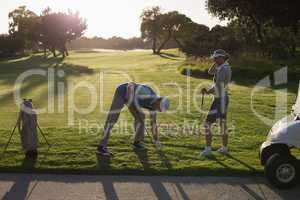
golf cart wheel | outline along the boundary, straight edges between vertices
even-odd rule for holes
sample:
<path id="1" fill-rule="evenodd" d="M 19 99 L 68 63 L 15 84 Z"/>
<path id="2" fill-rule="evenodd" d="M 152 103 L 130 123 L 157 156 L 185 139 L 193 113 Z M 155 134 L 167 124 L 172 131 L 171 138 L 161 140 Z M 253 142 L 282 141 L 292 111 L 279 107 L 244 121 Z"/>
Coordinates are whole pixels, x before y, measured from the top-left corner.
<path id="1" fill-rule="evenodd" d="M 265 166 L 265 175 L 266 177 L 272 184 L 280 189 L 287 189 L 292 187 L 297 184 L 299 173 L 298 174 L 299 169 L 297 159 L 294 157 L 290 155 L 286 155 L 274 154 L 268 160 Z"/>
<path id="2" fill-rule="evenodd" d="M 260 156 L 261 164 L 264 166 L 270 157 L 275 154 L 279 154 L 281 155 L 288 156 L 290 155 L 290 151 L 289 147 L 285 144 L 273 144 L 267 147 L 262 151 Z"/>

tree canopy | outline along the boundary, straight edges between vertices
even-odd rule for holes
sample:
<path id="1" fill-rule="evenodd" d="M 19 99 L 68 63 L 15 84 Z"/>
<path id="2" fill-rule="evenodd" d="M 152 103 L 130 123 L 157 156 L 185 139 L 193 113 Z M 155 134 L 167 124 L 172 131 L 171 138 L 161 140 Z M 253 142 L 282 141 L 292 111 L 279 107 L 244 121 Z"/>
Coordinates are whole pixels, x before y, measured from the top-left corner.
<path id="1" fill-rule="evenodd" d="M 184 28 L 193 23 L 191 19 L 184 15 L 176 11 L 172 11 L 167 13 L 162 13 L 160 7 L 152 7 L 152 8 L 144 10 L 141 16 L 142 21 L 141 28 L 142 38 L 148 41 L 152 42 L 152 47 L 153 53 L 159 54 L 168 42 L 173 38 L 178 44 L 180 47 L 179 38 L 183 36 L 182 32 L 189 30 Z"/>
<path id="2" fill-rule="evenodd" d="M 40 16 L 40 20 L 37 28 L 38 36 L 38 40 L 42 45 L 45 50 L 48 49 L 55 55 L 55 50 L 59 50 L 63 56 L 68 56 L 68 52 L 66 47 L 66 43 L 71 41 L 77 38 L 82 36 L 84 31 L 87 27 L 85 19 L 80 18 L 79 13 L 72 13 L 70 10 L 69 13 L 64 13 L 60 12 L 56 13 L 53 13 L 48 9 L 44 11 L 42 16 Z"/>
<path id="3" fill-rule="evenodd" d="M 277 1 L 269 0 L 207 0 L 206 2 L 208 11 L 215 16 L 219 17 L 221 19 L 226 19 L 242 26 L 246 25 L 249 29 L 253 29 L 256 33 L 257 42 L 260 46 L 263 53 L 274 54 L 272 52 L 279 53 L 273 49 L 275 44 L 276 48 L 275 49 L 282 51 L 280 54 L 284 53 L 292 55 L 295 55 L 296 49 L 296 39 L 298 35 L 300 24 L 300 14 L 299 16 L 300 1 L 296 0 Z M 286 44 L 282 44 L 284 40 Z M 284 39 L 281 42 L 280 39 Z"/>
<path id="4" fill-rule="evenodd" d="M 22 42 L 23 48 L 37 48 L 42 47 L 46 53 L 47 50 L 50 50 L 55 57 L 57 49 L 62 55 L 64 57 L 68 55 L 68 52 L 66 46 L 67 43 L 77 38 L 82 36 L 87 27 L 85 19 L 81 18 L 78 12 L 74 13 L 70 11 L 68 13 L 58 12 L 52 12 L 49 7 L 44 10 L 40 16 L 29 10 L 25 6 L 21 6 L 16 9 L 10 12 L 9 15 L 10 22 L 9 23 L 9 34 L 18 39 Z"/>

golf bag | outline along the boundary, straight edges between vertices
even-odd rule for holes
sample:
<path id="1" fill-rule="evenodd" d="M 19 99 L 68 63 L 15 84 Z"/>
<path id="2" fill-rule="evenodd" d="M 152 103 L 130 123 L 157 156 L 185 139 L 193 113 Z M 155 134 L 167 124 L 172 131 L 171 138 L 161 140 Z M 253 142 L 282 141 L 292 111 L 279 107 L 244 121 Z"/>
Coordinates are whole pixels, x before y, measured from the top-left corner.
<path id="1" fill-rule="evenodd" d="M 32 100 L 30 99 L 28 100 L 24 99 L 21 105 L 21 108 L 18 119 L 17 124 L 19 130 L 22 147 L 27 157 L 33 157 L 37 156 L 38 141 L 37 126 L 37 116 L 33 108 Z"/>

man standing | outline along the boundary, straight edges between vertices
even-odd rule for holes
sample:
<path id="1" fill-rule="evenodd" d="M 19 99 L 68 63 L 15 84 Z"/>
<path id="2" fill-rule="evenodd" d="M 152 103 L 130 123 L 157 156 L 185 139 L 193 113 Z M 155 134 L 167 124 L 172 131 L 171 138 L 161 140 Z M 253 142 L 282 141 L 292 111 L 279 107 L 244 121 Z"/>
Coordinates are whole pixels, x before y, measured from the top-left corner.
<path id="1" fill-rule="evenodd" d="M 138 150 L 144 149 L 143 142 L 144 138 L 145 124 L 145 115 L 142 109 L 146 109 L 150 111 L 150 116 L 151 128 L 155 144 L 158 146 L 160 145 L 158 141 L 158 133 L 156 121 L 156 111 L 165 112 L 169 107 L 169 101 L 167 98 L 158 96 L 149 86 L 130 82 L 132 83 L 125 83 L 118 86 L 115 92 L 110 110 L 108 114 L 107 119 L 104 126 L 104 130 L 102 139 L 97 149 L 96 153 L 100 155 L 108 156 L 112 155 L 107 148 L 107 146 L 111 130 L 116 122 L 117 122 L 121 111 L 125 104 L 127 105 L 131 114 L 133 115 L 134 119 L 135 136 L 133 144 L 133 147 Z"/>
<path id="2" fill-rule="evenodd" d="M 230 65 L 228 63 L 229 55 L 223 49 L 217 49 L 213 54 L 211 58 L 214 59 L 214 65 L 209 69 L 208 73 L 214 76 L 214 82 L 213 86 L 209 89 L 204 88 L 202 91 L 203 94 L 214 94 L 214 99 L 211 106 L 206 119 L 204 126 L 205 130 L 206 146 L 204 150 L 202 151 L 201 155 L 206 156 L 211 155 L 212 147 L 211 149 L 212 139 L 212 134 L 211 127 L 214 122 L 218 119 L 220 120 L 220 127 L 222 139 L 222 147 L 217 152 L 224 154 L 228 154 L 228 137 L 226 121 L 227 109 L 229 101 L 228 92 L 228 86 L 231 80 L 232 73 Z"/>

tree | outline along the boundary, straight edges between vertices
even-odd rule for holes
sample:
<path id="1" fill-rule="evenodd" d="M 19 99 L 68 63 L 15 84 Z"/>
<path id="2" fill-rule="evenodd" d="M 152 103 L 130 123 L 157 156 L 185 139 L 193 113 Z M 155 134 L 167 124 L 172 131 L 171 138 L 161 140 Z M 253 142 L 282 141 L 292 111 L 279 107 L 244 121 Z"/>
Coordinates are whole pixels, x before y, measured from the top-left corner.
<path id="1" fill-rule="evenodd" d="M 230 27 L 221 26 L 217 25 L 210 30 L 207 26 L 195 23 L 194 23 L 189 26 L 190 31 L 183 31 L 186 33 L 185 37 L 182 37 L 181 42 L 180 50 L 184 52 L 188 56 L 201 57 L 205 56 L 209 56 L 213 50 L 218 49 L 226 49 L 230 53 L 234 53 L 240 50 L 242 46 L 241 42 L 237 39 L 234 30 Z"/>
<path id="2" fill-rule="evenodd" d="M 211 46 L 209 42 L 209 27 L 200 24 L 194 23 L 192 23 L 185 27 L 185 31 L 180 32 L 181 36 L 176 39 L 180 41 L 179 49 L 187 55 L 190 56 L 201 56 L 208 55 L 210 52 Z"/>
<path id="3" fill-rule="evenodd" d="M 141 31 L 142 35 L 141 37 L 147 41 L 150 41 L 152 44 L 152 50 L 154 54 L 156 54 L 157 46 L 157 42 L 158 42 L 160 37 L 161 37 L 162 32 L 161 23 L 160 19 L 162 15 L 161 8 L 157 6 L 149 9 L 144 10 L 141 16 L 142 23 L 141 24 Z"/>
<path id="4" fill-rule="evenodd" d="M 86 20 L 81 18 L 78 12 L 74 13 L 70 11 L 67 13 L 57 12 L 59 13 L 52 13 L 48 7 L 43 13 L 43 14 L 40 18 L 40 22 L 37 28 L 39 35 L 38 39 L 41 43 L 45 52 L 47 48 L 52 52 L 55 57 L 56 55 L 55 51 L 58 50 L 62 55 L 64 57 L 69 55 L 66 46 L 67 43 L 83 35 L 84 31 L 87 27 Z"/>
<path id="5" fill-rule="evenodd" d="M 48 48 L 56 57 L 56 49 L 61 53 L 63 57 L 68 56 L 68 52 L 66 46 L 67 43 L 77 38 L 82 36 L 84 31 L 87 27 L 86 20 L 80 17 L 78 12 L 74 13 L 70 11 L 67 13 L 58 12 L 54 14 L 48 6 L 43 12 L 41 16 L 37 16 L 33 11 L 27 10 L 25 6 L 21 6 L 9 13 L 9 17 L 10 21 L 9 26 L 9 34 L 23 46 L 23 49 L 31 49 L 36 46 L 41 45 L 45 52 Z"/>
<path id="6" fill-rule="evenodd" d="M 9 34 L 11 35 L 20 42 L 22 43 L 24 49 L 25 48 L 32 48 L 35 44 L 35 34 L 34 28 L 38 22 L 38 16 L 33 12 L 27 9 L 26 10 L 26 6 L 21 6 L 16 9 L 10 12 L 8 16 L 10 20 L 9 25 Z"/>
<path id="7" fill-rule="evenodd" d="M 160 19 L 161 20 L 161 24 L 162 32 L 161 31 L 163 41 L 162 42 L 160 46 L 158 47 L 157 52 L 158 54 L 164 48 L 168 41 L 172 38 L 177 42 L 179 47 L 181 44 L 179 38 L 184 37 L 185 33 L 185 32 L 189 30 L 187 29 L 188 25 L 193 23 L 191 19 L 184 15 L 176 11 L 172 11 L 162 15 Z"/>
<path id="8" fill-rule="evenodd" d="M 14 56 L 20 51 L 23 49 L 23 45 L 21 40 L 20 42 L 20 38 L 17 38 L 13 35 L 2 34 L 1 36 L 0 34 L 0 57 L 7 57 Z"/>
<path id="9" fill-rule="evenodd" d="M 26 27 L 28 20 L 32 18 L 36 18 L 38 16 L 33 12 L 31 11 L 26 9 L 26 6 L 21 6 L 16 9 L 10 12 L 9 13 L 9 18 L 11 21 L 9 24 L 9 33 L 12 34 L 17 32 L 26 33 L 30 27 Z"/>
<path id="10" fill-rule="evenodd" d="M 221 19 L 225 19 L 232 20 L 237 19 L 241 21 L 246 24 L 252 24 L 255 26 L 257 35 L 260 41 L 263 41 L 262 29 L 262 25 L 267 21 L 268 21 L 267 17 L 268 16 L 260 14 L 263 13 L 258 9 L 263 9 L 257 5 L 260 5 L 260 0 L 207 0 L 207 8 L 210 13 L 216 16 L 217 16 Z"/>
<path id="11" fill-rule="evenodd" d="M 300 1 L 296 0 L 279 1 L 267 0 L 207 0 L 207 8 L 211 14 L 215 15 L 221 19 L 227 19 L 231 21 L 236 20 L 240 21 L 240 24 L 245 24 L 250 27 L 254 27 L 256 32 L 257 37 L 257 41 L 260 45 L 263 52 L 268 51 L 266 38 L 269 34 L 268 27 L 281 28 L 292 28 L 288 31 L 292 31 L 294 37 L 293 41 L 295 41 L 298 34 L 299 25 L 300 17 L 298 9 L 300 6 Z M 295 46 L 296 42 L 294 42 L 294 54 L 296 50 Z"/>
<path id="12" fill-rule="evenodd" d="M 144 10 L 142 16 L 141 15 L 142 20 L 141 29 L 142 34 L 142 38 L 148 41 L 152 41 L 152 49 L 154 54 L 159 54 L 161 51 L 171 39 L 174 39 L 180 47 L 180 42 L 179 38 L 183 36 L 183 32 L 186 30 L 185 27 L 193 23 L 191 19 L 184 15 L 176 11 L 172 11 L 167 13 L 162 13 L 159 7 L 154 7 L 148 10 Z"/>

